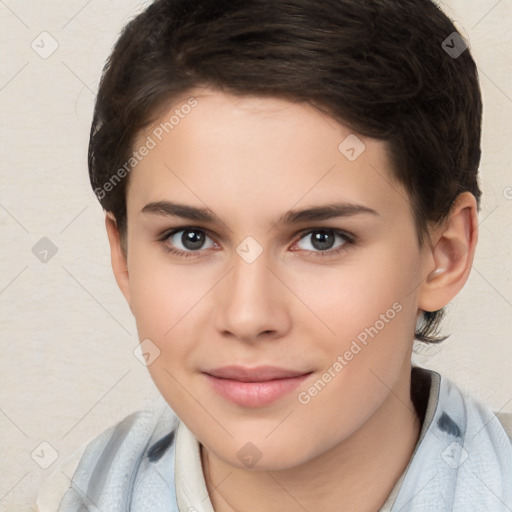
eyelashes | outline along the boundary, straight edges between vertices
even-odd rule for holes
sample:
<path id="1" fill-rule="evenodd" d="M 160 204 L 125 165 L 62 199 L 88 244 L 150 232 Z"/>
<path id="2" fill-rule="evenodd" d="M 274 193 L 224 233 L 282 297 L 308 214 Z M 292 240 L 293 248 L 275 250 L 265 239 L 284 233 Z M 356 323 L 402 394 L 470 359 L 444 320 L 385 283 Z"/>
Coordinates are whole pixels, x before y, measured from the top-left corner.
<path id="1" fill-rule="evenodd" d="M 305 249 L 298 249 L 314 257 L 326 258 L 336 256 L 345 251 L 355 244 L 355 239 L 354 235 L 338 229 L 321 227 L 323 228 L 311 228 L 300 233 L 299 237 L 292 247 L 296 245 L 302 240 L 314 234 L 320 234 L 320 239 L 326 235 L 334 235 L 334 240 L 337 237 L 342 239 L 343 243 L 336 247 L 324 250 L 318 249 L 316 251 L 313 245 L 313 250 Z M 208 249 L 201 248 L 197 250 L 190 249 L 186 250 L 177 249 L 173 243 L 169 244 L 169 239 L 180 233 L 191 233 L 200 234 L 199 238 L 200 242 L 203 239 L 211 238 L 205 229 L 193 226 L 187 226 L 165 231 L 156 240 L 161 243 L 166 251 L 179 257 L 188 258 L 199 258 L 204 257 L 200 254 Z M 179 240 L 183 245 L 183 234 Z M 190 237 L 188 240 L 195 243 Z M 318 236 L 314 239 L 318 242 Z M 298 252 L 295 249 L 291 252 Z"/>
<path id="2" fill-rule="evenodd" d="M 174 254 L 181 257 L 202 257 L 197 255 L 200 251 L 192 251 L 194 250 L 185 251 L 177 249 L 168 243 L 168 239 L 181 232 L 186 232 L 207 233 L 204 229 L 193 227 L 182 227 L 166 232 L 162 236 L 158 238 L 158 241 L 163 243 L 163 245 L 166 251 Z M 204 251 L 202 248 L 201 251 Z"/>
<path id="3" fill-rule="evenodd" d="M 331 228 L 313 228 L 301 234 L 299 241 L 306 239 L 312 235 L 320 233 L 323 235 L 328 234 L 334 234 L 334 237 L 338 237 L 342 239 L 344 243 L 339 246 L 334 248 L 330 248 L 326 250 L 306 250 L 316 257 L 326 257 L 338 254 L 343 251 L 347 250 L 347 245 L 352 245 L 354 242 L 354 237 L 350 235 L 343 231 Z"/>

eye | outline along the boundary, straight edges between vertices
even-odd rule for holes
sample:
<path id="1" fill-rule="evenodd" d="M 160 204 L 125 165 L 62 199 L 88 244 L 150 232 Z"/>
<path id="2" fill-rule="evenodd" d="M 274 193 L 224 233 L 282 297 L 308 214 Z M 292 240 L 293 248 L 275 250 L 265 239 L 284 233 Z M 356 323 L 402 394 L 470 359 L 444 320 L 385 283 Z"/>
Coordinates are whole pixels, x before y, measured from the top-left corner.
<path id="1" fill-rule="evenodd" d="M 158 240 L 165 243 L 164 244 L 167 251 L 182 256 L 188 257 L 201 250 L 217 247 L 216 246 L 215 242 L 205 247 L 204 245 L 206 240 L 210 238 L 203 229 L 192 227 L 186 227 L 167 232 Z"/>
<path id="2" fill-rule="evenodd" d="M 320 228 L 310 230 L 304 234 L 302 236 L 300 240 L 305 240 L 309 239 L 310 243 L 298 248 L 311 252 L 315 256 L 328 256 L 340 253 L 341 251 L 346 250 L 349 245 L 353 244 L 354 240 L 352 236 L 342 231 L 333 229 Z M 342 242 L 335 246 L 334 246 L 337 237 Z"/>
<path id="3" fill-rule="evenodd" d="M 184 227 L 163 233 L 157 240 L 163 244 L 166 251 L 181 257 L 199 257 L 202 250 L 217 248 L 218 244 L 209 237 L 204 229 L 193 227 Z M 316 257 L 325 257 L 337 255 L 348 248 L 349 246 L 354 244 L 354 237 L 343 231 L 333 229 L 321 228 L 316 228 L 303 233 L 299 241 L 293 246 L 299 246 L 299 250 L 304 250 Z M 309 236 L 310 242 L 306 247 L 300 247 L 300 241 L 308 239 Z M 204 246 L 207 240 L 211 240 L 211 244 Z M 340 242 L 336 247 L 335 244 L 337 237 Z"/>

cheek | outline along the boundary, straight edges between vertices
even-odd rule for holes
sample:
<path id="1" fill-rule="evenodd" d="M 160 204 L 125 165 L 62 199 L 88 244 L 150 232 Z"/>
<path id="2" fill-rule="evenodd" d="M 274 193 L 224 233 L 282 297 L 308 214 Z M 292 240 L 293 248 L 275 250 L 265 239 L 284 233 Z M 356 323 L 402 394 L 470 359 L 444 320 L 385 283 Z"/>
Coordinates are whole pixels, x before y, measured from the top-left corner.
<path id="1" fill-rule="evenodd" d="M 170 263 L 164 251 L 156 257 L 149 250 L 145 253 L 141 250 L 132 255 L 130 263 L 130 285 L 132 301 L 132 310 L 135 318 L 140 341 L 149 338 L 157 347 L 161 355 L 147 368 L 155 381 L 165 381 L 166 394 L 170 393 L 169 389 L 174 386 L 169 373 L 178 378 L 185 373 L 197 369 L 192 365 L 197 364 L 198 341 L 207 332 L 212 330 L 212 323 L 211 307 L 215 284 L 222 276 L 217 269 L 207 265 L 182 264 Z"/>
<path id="2" fill-rule="evenodd" d="M 367 328 L 377 323 L 378 330 L 383 331 L 383 321 L 387 332 L 393 332 L 405 323 L 408 332 L 415 323 L 416 306 L 414 290 L 419 282 L 417 256 L 412 247 L 407 254 L 397 249 L 396 243 L 376 245 L 371 250 L 355 252 L 349 256 L 338 265 L 296 268 L 286 271 L 285 280 L 307 307 L 307 316 L 313 320 L 310 324 L 311 328 L 324 335 L 342 348 L 346 342 L 356 337 Z M 397 315 L 397 308 L 402 311 Z"/>
<path id="3" fill-rule="evenodd" d="M 318 296 L 314 304 L 321 318 L 335 333 L 323 337 L 318 335 L 323 326 L 318 322 L 312 322 L 317 326 L 313 328 L 306 323 L 307 339 L 316 340 L 315 347 L 310 350 L 323 362 L 318 371 L 318 379 L 308 388 L 302 389 L 300 408 L 306 411 L 311 430 L 321 439 L 325 440 L 326 445 L 316 446 L 318 450 L 327 449 L 330 441 L 347 437 L 366 421 L 380 406 L 404 374 L 404 370 L 409 364 L 414 332 L 416 307 L 404 278 L 413 278 L 397 270 L 390 272 L 384 280 L 376 268 L 359 277 L 351 274 L 342 282 L 344 290 Z"/>
<path id="4" fill-rule="evenodd" d="M 192 369 L 194 342 L 198 338 L 192 332 L 201 325 L 201 300 L 211 287 L 206 280 L 202 280 L 191 272 L 192 266 L 182 266 L 165 264 L 161 258 L 155 258 L 149 265 L 150 254 L 145 260 L 142 254 L 132 257 L 130 281 L 132 301 L 132 310 L 135 317 L 139 339 L 144 340 L 149 339 L 156 347 L 150 345 L 157 356 L 147 367 L 150 375 L 159 391 L 176 413 L 187 416 L 187 407 L 191 407 L 190 398 L 185 391 L 186 373 Z"/>
<path id="5" fill-rule="evenodd" d="M 308 308 L 317 315 L 312 321 L 304 323 L 304 338 L 317 341 L 311 351 L 322 361 L 325 380 L 333 383 L 328 385 L 337 398 L 338 406 L 334 408 L 328 404 L 334 397 L 329 391 L 310 404 L 318 411 L 331 411 L 333 423 L 337 421 L 335 417 L 340 410 L 357 411 L 361 419 L 374 408 L 396 382 L 410 357 L 416 321 L 417 304 L 415 294 L 411 293 L 417 285 L 418 274 L 414 247 L 398 260 L 396 245 L 382 245 L 336 269 L 331 267 L 313 275 L 303 274 L 301 281 L 301 296 L 307 297 Z M 298 278 L 295 285 L 300 286 Z"/>
<path id="6" fill-rule="evenodd" d="M 140 336 L 160 338 L 171 337 L 174 329 L 179 328 L 181 321 L 207 291 L 207 283 L 201 280 L 193 266 L 171 264 L 170 259 L 162 248 L 146 248 L 142 247 L 133 247 L 133 251 L 129 255 L 129 268 L 131 300 L 132 310 L 137 322 Z"/>

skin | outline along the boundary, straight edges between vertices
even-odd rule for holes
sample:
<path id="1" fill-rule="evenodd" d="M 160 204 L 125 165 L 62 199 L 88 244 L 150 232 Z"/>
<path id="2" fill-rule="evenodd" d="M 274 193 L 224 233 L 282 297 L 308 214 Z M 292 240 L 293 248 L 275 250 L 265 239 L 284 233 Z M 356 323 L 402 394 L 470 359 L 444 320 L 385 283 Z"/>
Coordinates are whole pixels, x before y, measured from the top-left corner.
<path id="1" fill-rule="evenodd" d="M 202 464 L 209 493 L 215 512 L 332 511 L 377 511 L 407 465 L 418 439 L 420 423 L 410 398 L 411 351 L 416 322 L 421 310 L 436 310 L 446 305 L 464 285 L 470 271 L 477 237 L 476 202 L 469 192 L 458 197 L 446 222 L 430 229 L 431 241 L 420 249 L 406 190 L 393 178 L 384 142 L 358 136 L 367 148 L 355 161 L 349 161 L 337 147 L 353 132 L 310 105 L 272 98 L 230 96 L 211 89 L 200 89 L 174 102 L 153 125 L 138 136 L 135 147 L 140 147 L 157 125 L 193 95 L 199 104 L 172 129 L 131 172 L 127 190 L 127 255 L 123 253 L 115 221 L 109 213 L 106 220 L 115 277 L 136 319 L 140 341 L 149 338 L 160 349 L 160 356 L 147 368 L 164 398 L 201 443 Z M 253 367 L 268 364 L 312 373 L 297 389 L 268 406 L 252 408 L 236 405 L 214 392 L 202 371 L 231 364 Z M 308 403 L 300 403 L 298 394 L 311 388 L 366 327 L 373 326 L 395 303 L 402 308 Z M 326 205 L 334 201 L 362 205 L 376 211 L 287 226 L 276 223 L 288 210 Z M 140 211 L 149 203 L 166 200 L 212 210 L 222 222 L 212 223 Z M 164 232 L 185 227 L 201 229 L 206 241 L 198 250 L 182 244 L 182 232 L 159 242 Z M 307 232 L 314 229 L 340 229 L 355 236 L 353 245 L 331 231 L 331 247 L 321 248 Z M 249 264 L 235 250 L 250 235 L 264 251 Z M 250 441 L 262 456 L 254 466 L 248 468 L 236 455 Z M 172 254 L 166 248 L 173 247 L 193 254 L 189 258 Z"/>

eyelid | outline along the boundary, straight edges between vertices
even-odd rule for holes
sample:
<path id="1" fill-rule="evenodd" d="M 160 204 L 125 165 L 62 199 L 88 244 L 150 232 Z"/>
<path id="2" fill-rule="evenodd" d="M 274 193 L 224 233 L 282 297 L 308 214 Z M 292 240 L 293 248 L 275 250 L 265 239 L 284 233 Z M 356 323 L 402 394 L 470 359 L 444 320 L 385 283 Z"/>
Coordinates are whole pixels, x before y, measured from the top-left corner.
<path id="1" fill-rule="evenodd" d="M 215 238 L 209 230 L 205 228 L 197 226 L 183 226 L 179 227 L 173 228 L 163 231 L 157 238 L 157 242 L 164 242 L 170 237 L 181 231 L 199 231 L 203 232 L 218 245 L 218 243 Z M 186 251 L 193 253 L 198 253 L 203 250 L 197 251 Z"/>
<path id="2" fill-rule="evenodd" d="M 321 227 L 315 227 L 300 231 L 296 236 L 298 236 L 299 240 L 308 235 L 314 232 L 321 231 L 330 231 L 334 233 L 342 236 L 352 243 L 356 241 L 356 236 L 347 231 L 342 229 L 331 227 L 327 227 L 323 226 Z"/>

